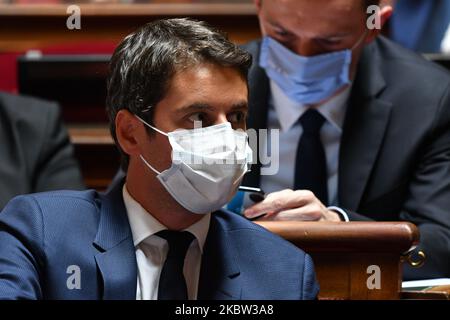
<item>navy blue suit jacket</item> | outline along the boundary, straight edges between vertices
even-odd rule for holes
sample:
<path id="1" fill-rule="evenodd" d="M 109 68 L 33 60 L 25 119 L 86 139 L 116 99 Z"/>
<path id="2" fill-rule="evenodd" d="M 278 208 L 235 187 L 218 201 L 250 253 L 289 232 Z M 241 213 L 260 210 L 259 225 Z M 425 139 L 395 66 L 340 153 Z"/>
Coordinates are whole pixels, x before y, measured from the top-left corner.
<path id="1" fill-rule="evenodd" d="M 100 194 L 95 191 L 60 191 L 15 197 L 0 214 L 0 299 L 136 299 L 137 265 L 131 231 L 121 193 L 121 184 L 117 184 L 108 194 Z M 237 215 L 222 210 L 212 214 L 210 227 L 203 254 L 199 286 L 199 299 L 316 299 L 318 289 L 313 264 L 309 256 L 286 241 Z M 79 289 L 70 285 L 74 274 L 73 268 L 79 268 Z"/>

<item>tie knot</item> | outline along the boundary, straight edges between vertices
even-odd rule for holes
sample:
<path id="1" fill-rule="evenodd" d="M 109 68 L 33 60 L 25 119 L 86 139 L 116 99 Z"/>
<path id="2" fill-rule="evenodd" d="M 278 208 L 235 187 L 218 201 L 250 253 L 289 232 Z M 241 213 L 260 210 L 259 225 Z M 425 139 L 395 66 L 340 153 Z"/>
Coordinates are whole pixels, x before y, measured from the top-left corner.
<path id="1" fill-rule="evenodd" d="M 182 232 L 178 231 L 164 230 L 156 233 L 157 236 L 164 239 L 168 242 L 169 248 L 167 258 L 174 258 L 184 260 L 187 251 L 194 238 L 193 234 L 189 232 L 185 231 Z"/>
<path id="2" fill-rule="evenodd" d="M 320 130 L 326 119 L 316 110 L 314 109 L 308 109 L 300 118 L 299 120 L 303 128 L 303 131 L 308 134 L 317 134 L 321 131 Z"/>

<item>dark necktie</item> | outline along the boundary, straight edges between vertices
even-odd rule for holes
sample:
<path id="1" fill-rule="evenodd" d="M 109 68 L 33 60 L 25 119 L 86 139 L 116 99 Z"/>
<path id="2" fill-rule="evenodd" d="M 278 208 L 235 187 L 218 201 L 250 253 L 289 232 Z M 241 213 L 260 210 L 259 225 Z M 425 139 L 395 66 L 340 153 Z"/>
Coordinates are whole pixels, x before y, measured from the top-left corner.
<path id="1" fill-rule="evenodd" d="M 187 285 L 183 273 L 184 262 L 187 251 L 194 237 L 191 233 L 175 231 L 164 230 L 157 233 L 156 235 L 168 241 L 169 249 L 166 260 L 163 266 L 159 282 L 158 295 L 158 300 L 188 300 Z"/>
<path id="2" fill-rule="evenodd" d="M 304 189 L 312 191 L 315 195 L 324 205 L 328 204 L 327 176 L 326 155 L 320 137 L 320 130 L 326 119 L 316 110 L 310 108 L 301 116 L 299 121 L 303 128 L 303 133 L 301 137 L 297 148 L 296 163 L 294 186 L 294 190 Z"/>

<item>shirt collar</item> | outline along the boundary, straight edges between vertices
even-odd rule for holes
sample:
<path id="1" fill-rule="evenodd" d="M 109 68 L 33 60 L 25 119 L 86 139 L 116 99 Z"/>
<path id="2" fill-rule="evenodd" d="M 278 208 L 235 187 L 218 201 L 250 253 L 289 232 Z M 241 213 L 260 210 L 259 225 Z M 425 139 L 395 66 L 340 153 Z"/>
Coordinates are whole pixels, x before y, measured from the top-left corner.
<path id="1" fill-rule="evenodd" d="M 149 237 L 168 228 L 162 224 L 140 205 L 129 193 L 126 187 L 126 183 L 125 183 L 122 190 L 123 197 L 132 233 L 134 246 L 136 246 Z M 203 218 L 183 231 L 187 231 L 193 234 L 197 240 L 201 251 L 203 254 L 203 249 L 209 229 L 211 214 L 206 214 Z"/>
<path id="2" fill-rule="evenodd" d="M 274 81 L 270 80 L 271 96 L 273 105 L 278 116 L 282 131 L 286 132 L 292 127 L 309 107 L 308 105 L 303 105 L 295 102 L 290 99 Z M 318 107 L 317 109 L 326 119 L 330 123 L 338 130 L 342 131 L 348 101 L 352 86 L 350 85 L 337 95 Z"/>

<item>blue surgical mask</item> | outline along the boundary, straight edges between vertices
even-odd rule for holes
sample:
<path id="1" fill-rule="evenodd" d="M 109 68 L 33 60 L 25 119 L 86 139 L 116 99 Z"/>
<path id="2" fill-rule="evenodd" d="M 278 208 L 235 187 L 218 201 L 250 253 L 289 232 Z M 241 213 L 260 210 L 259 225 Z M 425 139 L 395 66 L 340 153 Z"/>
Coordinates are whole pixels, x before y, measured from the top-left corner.
<path id="1" fill-rule="evenodd" d="M 330 97 L 340 89 L 351 82 L 349 74 L 352 60 L 352 50 L 358 46 L 362 41 L 365 35 L 357 42 L 353 48 L 309 57 L 298 55 L 293 52 L 275 40 L 267 36 L 263 38 L 259 62 L 261 67 L 264 68 L 269 78 L 274 81 L 291 100 L 301 104 L 315 104 L 325 100 Z"/>

